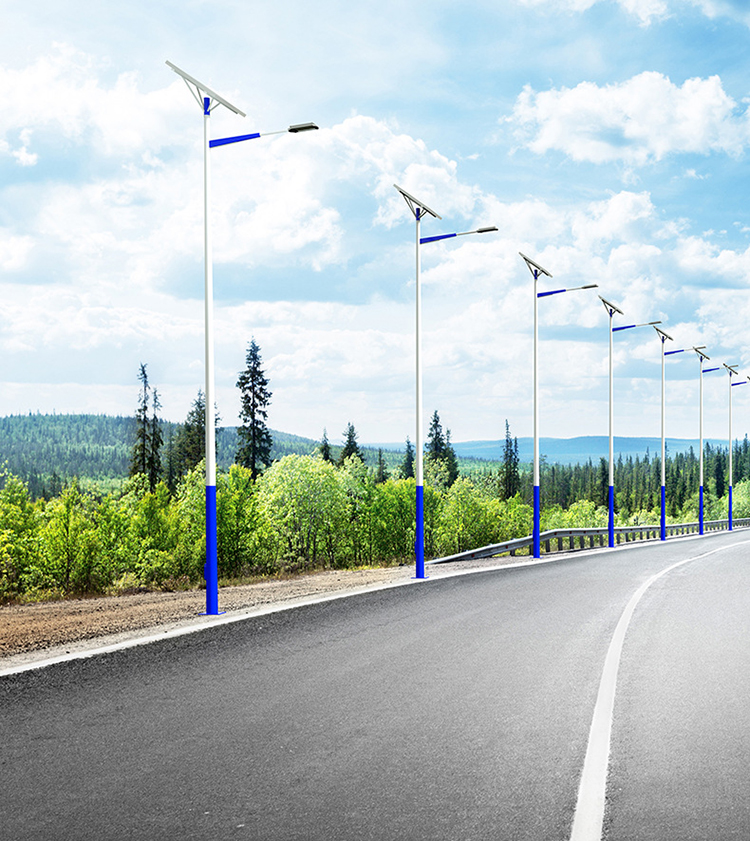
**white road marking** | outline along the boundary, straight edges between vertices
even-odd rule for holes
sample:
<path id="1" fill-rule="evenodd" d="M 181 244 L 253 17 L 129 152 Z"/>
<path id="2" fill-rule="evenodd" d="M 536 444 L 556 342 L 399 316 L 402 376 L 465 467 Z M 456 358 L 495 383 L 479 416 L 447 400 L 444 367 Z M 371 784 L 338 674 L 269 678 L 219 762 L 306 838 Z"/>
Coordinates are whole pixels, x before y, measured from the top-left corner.
<path id="1" fill-rule="evenodd" d="M 591 725 L 571 834 L 570 841 L 601 841 L 603 828 L 607 779 L 617 676 L 625 637 L 636 606 L 647 590 L 658 580 L 676 568 L 712 555 L 750 542 L 745 541 L 718 548 L 673 564 L 651 577 L 634 593 L 620 617 L 607 652 Z"/>

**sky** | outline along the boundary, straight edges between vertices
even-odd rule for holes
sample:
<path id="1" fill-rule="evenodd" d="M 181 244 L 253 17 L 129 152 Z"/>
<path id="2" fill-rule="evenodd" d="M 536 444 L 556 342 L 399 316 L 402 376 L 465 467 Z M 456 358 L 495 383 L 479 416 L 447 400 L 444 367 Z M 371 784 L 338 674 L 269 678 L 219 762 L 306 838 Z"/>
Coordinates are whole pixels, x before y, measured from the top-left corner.
<path id="1" fill-rule="evenodd" d="M 278 0 L 272 4 L 246 0 L 132 0 L 128 4 L 0 0 L 0 86 L 4 93 L 0 126 L 0 415 L 34 412 L 132 414 L 137 406 L 139 365 L 144 362 L 168 420 L 182 421 L 204 382 L 203 115 L 170 60 L 248 114 L 243 118 L 221 106 L 209 118 L 212 138 L 275 130 L 314 120 L 319 132 L 274 135 L 210 150 L 217 405 L 224 426 L 238 423 L 238 379 L 250 341 L 256 339 L 273 394 L 267 423 L 274 429 L 338 443 L 350 421 L 364 443 L 415 439 L 415 221 L 395 182 L 440 214 L 423 220 L 422 237 L 497 225 L 498 232 L 447 240 L 422 246 L 424 405 L 426 422 L 435 409 L 455 441 L 491 439 L 532 434 L 533 279 L 519 251 L 553 274 L 538 281 L 539 291 L 596 283 L 599 287 L 539 299 L 540 435 L 550 437 L 608 434 L 608 318 L 598 293 L 621 308 L 615 326 L 661 320 L 671 351 L 705 344 L 711 365 L 738 364 L 740 383 L 750 374 L 750 184 L 750 8 L 738 0 L 481 0 L 471 4 Z M 614 335 L 615 435 L 660 436 L 661 343 L 651 326 Z M 698 437 L 698 360 L 691 351 L 665 358 L 668 437 Z M 731 388 L 724 370 L 704 375 L 705 436 L 726 438 L 731 389 L 735 438 L 750 430 L 750 388 Z"/>

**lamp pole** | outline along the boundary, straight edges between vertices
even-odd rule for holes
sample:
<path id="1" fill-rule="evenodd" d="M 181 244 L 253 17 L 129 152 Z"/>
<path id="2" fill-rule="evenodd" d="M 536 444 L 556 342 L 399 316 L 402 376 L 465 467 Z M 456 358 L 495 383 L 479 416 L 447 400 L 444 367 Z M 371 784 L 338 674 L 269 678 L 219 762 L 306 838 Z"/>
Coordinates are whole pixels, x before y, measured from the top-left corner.
<path id="1" fill-rule="evenodd" d="M 614 313 L 625 315 L 619 308 L 599 295 L 609 317 L 609 400 L 609 475 L 608 498 L 608 545 L 611 549 L 615 545 L 614 536 L 614 458 L 613 435 L 613 401 L 614 397 L 613 386 L 613 337 L 612 324 Z"/>
<path id="2" fill-rule="evenodd" d="M 424 238 L 420 236 L 422 219 L 426 214 L 441 220 L 439 215 L 425 204 L 395 183 L 394 186 L 405 200 L 416 221 L 416 319 L 415 328 L 416 350 L 416 434 L 415 471 L 416 493 L 415 536 L 415 577 L 419 579 L 426 578 L 424 558 L 424 501 L 423 442 L 423 374 L 421 345 L 422 319 L 421 274 L 421 245 L 428 243 L 470 234 L 485 233 L 498 230 L 496 226 L 485 227 L 466 232 L 450 233 Z"/>
<path id="3" fill-rule="evenodd" d="M 184 80 L 191 93 L 203 111 L 204 187 L 204 308 L 205 330 L 205 463 L 206 563 L 204 567 L 204 578 L 206 582 L 206 615 L 219 615 L 218 602 L 217 504 L 216 499 L 215 400 L 214 321 L 212 253 L 212 236 L 210 221 L 210 148 L 218 146 L 285 132 L 295 133 L 319 128 L 313 123 L 298 124 L 281 131 L 255 133 L 216 140 L 209 140 L 209 120 L 211 112 L 221 104 L 237 115 L 245 117 L 245 113 L 207 86 L 168 61 L 167 65 Z"/>
<path id="4" fill-rule="evenodd" d="M 610 549 L 615 546 L 614 531 L 614 439 L 613 430 L 614 414 L 613 407 L 614 399 L 613 376 L 613 333 L 636 328 L 660 324 L 660 321 L 612 327 L 614 313 L 625 315 L 619 308 L 601 296 L 599 297 L 608 313 L 610 321 L 609 326 L 609 478 L 608 501 L 608 545 Z"/>
<path id="5" fill-rule="evenodd" d="M 666 354 L 663 349 L 666 340 L 673 341 L 672 337 L 667 334 L 662 330 L 655 326 L 654 328 L 660 339 L 662 347 L 661 360 L 661 501 L 660 534 L 661 540 L 666 540 L 666 499 L 665 486 L 666 470 L 665 457 L 666 453 L 665 434 L 665 358 Z"/>
<path id="6" fill-rule="evenodd" d="M 570 291 L 594 288 L 598 288 L 598 284 L 588 284 L 583 286 L 539 292 L 537 287 L 539 276 L 543 274 L 551 278 L 551 273 L 542 267 L 529 257 L 519 252 L 534 278 L 533 293 L 533 436 L 534 441 L 533 458 L 533 554 L 534 558 L 540 558 L 541 553 L 540 532 L 541 507 L 540 500 L 540 468 L 539 445 L 539 411 L 538 388 L 538 299 Z"/>
<path id="7" fill-rule="evenodd" d="M 693 348 L 698 356 L 700 369 L 699 390 L 699 445 L 700 449 L 699 462 L 699 534 L 704 535 L 704 458 L 703 427 L 703 374 L 710 372 L 720 371 L 721 367 L 716 367 L 704 369 L 704 361 L 711 359 L 706 354 L 702 352 L 703 346 Z"/>
<path id="8" fill-rule="evenodd" d="M 738 374 L 738 365 L 728 365 L 724 362 L 723 367 L 727 370 L 729 377 L 729 430 L 728 445 L 729 449 L 728 464 L 728 530 L 733 530 L 733 450 L 732 427 L 732 387 L 745 384 L 748 380 L 743 380 L 736 383 L 732 383 L 732 377 Z"/>

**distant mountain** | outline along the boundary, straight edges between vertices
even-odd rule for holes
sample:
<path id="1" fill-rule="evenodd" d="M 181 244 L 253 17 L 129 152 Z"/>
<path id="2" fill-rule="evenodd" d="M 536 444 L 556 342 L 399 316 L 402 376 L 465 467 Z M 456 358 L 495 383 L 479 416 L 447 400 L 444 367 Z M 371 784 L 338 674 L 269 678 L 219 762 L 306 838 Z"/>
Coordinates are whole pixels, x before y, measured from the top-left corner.
<path id="1" fill-rule="evenodd" d="M 570 464 L 584 463 L 591 459 L 595 461 L 601 458 L 608 458 L 609 448 L 609 436 L 584 436 L 565 439 L 550 438 L 544 437 L 540 438 L 540 454 L 546 457 L 548 463 Z M 614 454 L 616 460 L 621 454 L 624 459 L 630 456 L 643 458 L 647 451 L 652 456 L 661 454 L 661 438 L 614 437 Z M 498 461 L 503 459 L 504 439 L 495 441 L 479 441 L 459 442 L 452 444 L 459 456 Z M 699 439 L 688 439 L 666 438 L 666 445 L 669 453 L 687 452 L 692 448 L 697 453 L 699 449 Z M 521 462 L 531 462 L 533 458 L 533 437 L 518 438 L 519 458 Z M 715 439 L 703 439 L 713 447 L 726 448 L 727 440 Z"/>
<path id="2" fill-rule="evenodd" d="M 108 479 L 118 480 L 128 475 L 135 428 L 134 418 L 99 415 L 56 415 L 27 414 L 0 418 L 0 466 L 5 463 L 12 472 L 26 479 L 38 482 L 53 475 L 63 481 L 75 476 L 100 481 Z M 608 438 L 604 436 L 589 436 L 566 439 L 541 438 L 540 451 L 549 463 L 571 464 L 595 461 L 608 455 Z M 461 471 L 466 473 L 493 469 L 503 458 L 504 440 L 453 442 Z M 320 441 L 271 429 L 273 439 L 272 458 L 278 459 L 288 454 L 311 454 L 316 452 Z M 615 437 L 615 457 L 644 456 L 648 450 L 652 456 L 660 452 L 660 439 Z M 378 449 L 382 449 L 386 468 L 391 471 L 403 460 L 405 443 L 377 444 L 361 444 L 367 465 L 377 466 Z M 217 436 L 217 464 L 226 469 L 233 463 L 237 447 L 237 427 L 222 427 Z M 670 453 L 687 452 L 691 447 L 697 452 L 698 440 L 669 438 L 667 444 Z M 532 438 L 519 438 L 519 456 L 522 463 L 531 462 L 533 443 Z M 178 425 L 166 421 L 163 425 L 165 456 L 170 438 L 177 431 Z M 726 441 L 710 438 L 711 446 L 726 449 Z M 333 458 L 339 455 L 341 446 L 331 443 Z"/>

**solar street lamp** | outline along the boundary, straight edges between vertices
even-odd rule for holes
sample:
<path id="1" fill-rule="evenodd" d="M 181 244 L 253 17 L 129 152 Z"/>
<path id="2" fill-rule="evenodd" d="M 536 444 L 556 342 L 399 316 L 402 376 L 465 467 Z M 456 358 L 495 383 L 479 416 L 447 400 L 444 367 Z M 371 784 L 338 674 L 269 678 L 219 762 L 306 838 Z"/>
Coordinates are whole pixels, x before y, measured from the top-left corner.
<path id="1" fill-rule="evenodd" d="M 661 503 L 660 534 L 661 540 L 666 540 L 666 504 L 665 481 L 666 470 L 665 461 L 666 450 L 665 441 L 665 358 L 666 354 L 663 349 L 666 340 L 673 341 L 673 338 L 662 330 L 655 326 L 654 328 L 660 339 L 662 345 L 661 362 Z"/>
<path id="2" fill-rule="evenodd" d="M 732 512 L 733 504 L 733 450 L 732 427 L 732 387 L 745 384 L 749 380 L 744 380 L 734 383 L 732 381 L 732 377 L 738 374 L 738 365 L 728 365 L 724 362 L 723 367 L 727 370 L 729 377 L 729 437 L 728 441 L 729 449 L 728 476 L 728 530 L 733 530 L 733 516 Z"/>
<path id="3" fill-rule="evenodd" d="M 541 555 L 540 532 L 540 469 L 539 446 L 538 361 L 538 299 L 567 292 L 594 288 L 598 288 L 598 284 L 588 284 L 577 287 L 559 289 L 543 292 L 538 292 L 537 285 L 540 274 L 552 278 L 551 273 L 527 256 L 519 252 L 534 278 L 533 296 L 534 325 L 533 348 L 533 434 L 534 440 L 533 463 L 533 556 L 538 559 Z"/>
<path id="4" fill-rule="evenodd" d="M 421 276 L 421 256 L 420 245 L 470 234 L 486 233 L 499 230 L 494 226 L 484 227 L 465 232 L 441 234 L 436 236 L 421 238 L 421 219 L 426 215 L 439 219 L 443 219 L 435 211 L 395 183 L 394 186 L 401 195 L 416 219 L 416 323 L 415 328 L 416 350 L 416 440 L 415 451 L 416 509 L 415 536 L 416 579 L 426 578 L 424 564 L 424 486 L 423 463 L 423 375 L 421 345 L 422 319 Z"/>
<path id="5" fill-rule="evenodd" d="M 609 445 L 609 478 L 608 501 L 608 545 L 611 549 L 615 546 L 614 525 L 614 443 L 613 427 L 614 415 L 613 406 L 614 402 L 613 375 L 613 336 L 614 332 L 646 326 L 653 326 L 661 323 L 660 321 L 612 327 L 614 314 L 625 315 L 616 305 L 598 295 L 609 315 Z"/>
<path id="6" fill-rule="evenodd" d="M 700 370 L 699 389 L 699 444 L 700 448 L 699 463 L 699 534 L 704 535 L 704 458 L 703 427 L 703 375 L 706 373 L 720 371 L 721 367 L 704 368 L 704 361 L 711 359 L 703 352 L 704 346 L 692 348 L 697 354 L 699 361 Z"/>
<path id="7" fill-rule="evenodd" d="M 205 341 L 205 405 L 206 495 L 205 499 L 206 517 L 206 563 L 204 569 L 204 576 L 206 583 L 206 615 L 218 615 L 218 576 L 216 486 L 215 423 L 215 396 L 214 327 L 212 245 L 210 218 L 210 163 L 209 148 L 285 132 L 296 133 L 319 128 L 313 123 L 305 123 L 291 126 L 282 131 L 249 134 L 209 141 L 209 119 L 212 111 L 220 105 L 245 118 L 245 113 L 210 88 L 167 60 L 167 65 L 184 80 L 189 90 L 203 112 L 204 119 L 204 289 Z"/>

